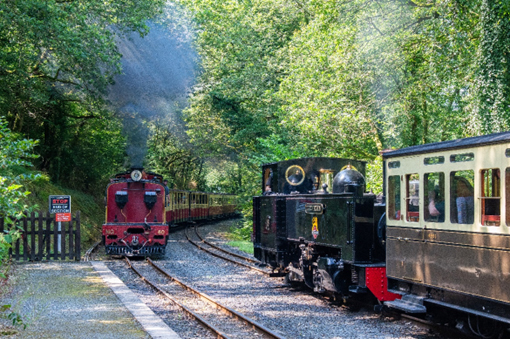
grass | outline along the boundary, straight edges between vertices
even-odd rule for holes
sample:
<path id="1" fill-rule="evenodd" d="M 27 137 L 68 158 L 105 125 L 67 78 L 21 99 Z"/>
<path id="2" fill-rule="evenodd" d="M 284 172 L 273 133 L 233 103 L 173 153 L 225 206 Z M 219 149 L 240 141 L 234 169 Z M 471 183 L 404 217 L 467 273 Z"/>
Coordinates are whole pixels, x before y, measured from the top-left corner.
<path id="1" fill-rule="evenodd" d="M 227 243 L 228 247 L 229 246 L 235 247 L 242 251 L 253 255 L 254 251 L 253 248 L 253 243 L 249 241 L 239 240 L 234 240 Z"/>
<path id="2" fill-rule="evenodd" d="M 229 230 L 227 237 L 230 240 L 227 245 L 238 248 L 240 250 L 247 253 L 252 254 L 254 253 L 253 249 L 253 245 L 250 240 L 251 236 L 251 226 L 243 219 L 239 220 L 232 225 Z"/>

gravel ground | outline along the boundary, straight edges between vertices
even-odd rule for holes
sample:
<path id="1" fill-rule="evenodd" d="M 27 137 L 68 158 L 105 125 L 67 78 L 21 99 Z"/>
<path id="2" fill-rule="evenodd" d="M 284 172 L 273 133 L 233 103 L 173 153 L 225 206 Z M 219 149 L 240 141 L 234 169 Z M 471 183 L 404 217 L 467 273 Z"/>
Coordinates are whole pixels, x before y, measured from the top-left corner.
<path id="1" fill-rule="evenodd" d="M 336 306 L 307 290 L 294 290 L 285 286 L 282 278 L 268 278 L 259 273 L 232 264 L 199 250 L 188 242 L 182 230 L 171 234 L 166 256 L 157 260 L 169 273 L 209 295 L 221 303 L 238 311 L 289 338 L 418 338 L 422 339 L 437 338 L 424 329 L 405 321 L 395 321 L 366 310 L 354 312 L 345 307 Z M 148 338 L 139 325 L 107 286 L 103 284 L 96 272 L 86 263 L 67 263 L 51 262 L 17 265 L 16 283 L 11 293 L 3 296 L 0 304 L 12 303 L 14 310 L 20 313 L 28 326 L 26 330 L 6 337 L 11 338 Z M 108 260 L 107 265 L 157 314 L 183 338 L 214 338 L 212 334 L 187 316 L 176 306 L 156 294 L 132 272 L 122 260 L 109 258 L 99 254 L 93 259 Z M 200 227 L 199 232 L 207 240 L 244 255 L 249 255 L 226 246 L 226 234 L 234 221 L 225 221 Z M 8 324 L 8 320 L 0 318 L 0 336 Z M 187 304 L 197 306 L 190 297 Z M 153 274 L 160 282 L 164 282 L 160 276 Z M 146 265 L 141 261 L 137 261 L 136 266 Z M 204 313 L 210 312 L 204 307 Z"/>
<path id="2" fill-rule="evenodd" d="M 268 278 L 256 272 L 231 264 L 197 249 L 187 242 L 182 231 L 172 234 L 173 240 L 168 245 L 166 258 L 158 261 L 168 272 L 214 298 L 223 304 L 229 306 L 289 338 L 437 338 L 429 334 L 427 330 L 403 321 L 395 321 L 364 310 L 354 312 L 344 307 L 338 307 L 306 291 L 297 291 L 284 287 L 283 278 Z M 233 222 L 228 221 L 200 227 L 199 233 L 209 240 L 220 239 L 218 243 L 225 242 L 224 236 Z"/>
<path id="3" fill-rule="evenodd" d="M 11 304 L 14 311 L 20 314 L 27 327 L 25 330 L 18 328 L 13 329 L 16 334 L 4 336 L 8 338 L 99 338 L 103 339 L 116 338 L 149 338 L 135 319 L 124 307 L 109 287 L 104 284 L 99 276 L 88 263 L 54 262 L 45 263 L 29 263 L 17 265 L 15 273 L 15 283 L 11 292 L 7 295 L 3 295 L 0 304 Z M 0 328 L 11 330 L 9 319 L 0 319 Z"/>

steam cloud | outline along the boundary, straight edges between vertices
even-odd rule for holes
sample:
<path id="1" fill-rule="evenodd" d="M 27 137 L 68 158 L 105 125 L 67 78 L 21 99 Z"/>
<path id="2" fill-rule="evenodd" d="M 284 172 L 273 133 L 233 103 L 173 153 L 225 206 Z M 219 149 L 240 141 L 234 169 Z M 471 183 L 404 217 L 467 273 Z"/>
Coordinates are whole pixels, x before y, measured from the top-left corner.
<path id="1" fill-rule="evenodd" d="M 183 134 L 183 124 L 178 112 L 186 102 L 186 97 L 195 77 L 195 67 L 197 56 L 191 45 L 190 39 L 183 30 L 168 28 L 160 24 L 149 23 L 150 33 L 143 38 L 134 33 L 118 41 L 118 49 L 123 56 L 122 60 L 123 74 L 116 76 L 115 83 L 110 90 L 109 99 L 117 113 L 123 118 L 123 129 L 128 141 L 127 151 L 130 163 L 125 166 L 142 167 L 147 150 L 147 141 L 149 134 L 148 123 L 156 120 L 174 125 Z"/>

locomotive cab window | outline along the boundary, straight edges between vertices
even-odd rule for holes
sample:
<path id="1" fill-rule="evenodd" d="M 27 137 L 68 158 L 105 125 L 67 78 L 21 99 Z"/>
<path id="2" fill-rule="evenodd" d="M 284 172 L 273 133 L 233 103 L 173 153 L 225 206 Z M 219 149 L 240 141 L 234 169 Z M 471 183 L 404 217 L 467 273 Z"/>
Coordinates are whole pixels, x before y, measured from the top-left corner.
<path id="1" fill-rule="evenodd" d="M 416 173 L 412 174 L 406 175 L 406 205 L 407 209 L 406 220 L 410 222 L 419 222 L 419 203 L 420 205 L 419 196 L 419 175 Z"/>
<path id="2" fill-rule="evenodd" d="M 500 205 L 501 201 L 500 194 L 500 169 L 487 169 L 481 171 L 481 190 L 482 194 L 481 198 L 481 222 L 483 226 L 500 226 Z"/>
<path id="3" fill-rule="evenodd" d="M 326 184 L 328 188 L 332 189 L 333 187 L 334 174 L 333 170 L 325 169 L 321 169 L 320 172 L 320 181 L 315 185 L 317 185 L 315 189 L 320 190 L 322 184 Z"/>
<path id="4" fill-rule="evenodd" d="M 391 220 L 401 220 L 400 187 L 400 175 L 395 176 L 390 176 L 388 179 L 388 218 Z"/>
<path id="5" fill-rule="evenodd" d="M 424 189 L 424 220 L 431 222 L 444 222 L 445 218 L 445 204 L 444 185 L 445 187 L 444 173 L 426 173 L 424 177 L 424 185 L 426 192 Z"/>
<path id="6" fill-rule="evenodd" d="M 474 172 L 470 169 L 465 171 L 450 172 L 450 214 L 452 223 L 465 224 L 473 224 L 474 220 L 474 191 L 473 187 L 474 179 Z"/>

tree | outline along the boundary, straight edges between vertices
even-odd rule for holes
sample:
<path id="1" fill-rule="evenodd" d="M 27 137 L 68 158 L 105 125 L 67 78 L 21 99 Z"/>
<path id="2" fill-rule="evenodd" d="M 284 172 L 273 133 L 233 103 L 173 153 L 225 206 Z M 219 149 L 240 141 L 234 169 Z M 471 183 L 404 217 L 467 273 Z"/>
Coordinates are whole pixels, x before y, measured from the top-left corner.
<path id="1" fill-rule="evenodd" d="M 35 150 L 41 154 L 39 167 L 61 182 L 79 177 L 83 173 L 72 170 L 80 165 L 79 161 L 66 166 L 61 157 L 72 153 L 84 157 L 89 151 L 91 142 L 97 141 L 103 143 L 95 145 L 98 162 L 92 165 L 104 164 L 104 158 L 113 155 L 112 168 L 118 167 L 119 152 L 117 146 L 123 143 L 111 127 L 121 128 L 117 122 L 110 124 L 107 120 L 114 120 L 107 106 L 106 95 L 114 75 L 120 73 L 120 56 L 115 42 L 127 32 L 135 31 L 144 36 L 148 30 L 146 20 L 160 13 L 164 0 L 122 0 L 118 1 L 76 0 L 67 1 L 53 0 L 44 1 L 32 0 L 8 0 L 0 2 L 0 111 L 4 112 L 12 130 L 41 140 L 40 146 Z M 95 131 L 107 126 L 106 136 L 112 136 L 111 142 L 106 138 L 97 138 Z M 90 172 L 87 183 L 93 182 L 103 178 L 92 178 Z"/>
<path id="2" fill-rule="evenodd" d="M 481 17 L 480 21 L 481 31 L 480 44 L 478 54 L 478 69 L 477 84 L 478 108 L 477 113 L 480 120 L 482 133 L 491 133 L 503 131 L 510 129 L 510 14 L 508 11 L 508 3 L 495 0 L 483 0 L 481 7 Z"/>
<path id="3" fill-rule="evenodd" d="M 30 159 L 35 159 L 37 156 L 32 153 L 33 149 L 37 142 L 29 139 L 24 139 L 10 131 L 4 118 L 0 116 L 0 218 L 4 219 L 7 227 L 5 233 L 0 234 L 0 268 L 8 256 L 8 250 L 13 242 L 19 237 L 19 230 L 13 224 L 13 220 L 22 216 L 24 211 L 27 210 L 27 206 L 23 205 L 23 198 L 27 196 L 30 192 L 22 190 L 24 183 L 37 179 L 41 175 L 29 172 L 24 168 L 31 167 Z M 1 277 L 4 272 L 0 272 Z"/>

